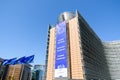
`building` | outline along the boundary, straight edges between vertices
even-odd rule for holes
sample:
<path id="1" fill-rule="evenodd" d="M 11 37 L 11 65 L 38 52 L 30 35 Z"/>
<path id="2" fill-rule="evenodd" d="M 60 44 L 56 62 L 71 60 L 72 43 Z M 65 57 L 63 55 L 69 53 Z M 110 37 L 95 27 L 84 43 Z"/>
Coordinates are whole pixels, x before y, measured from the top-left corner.
<path id="1" fill-rule="evenodd" d="M 111 41 L 107 42 L 103 42 L 105 57 L 106 55 L 107 62 L 109 67 L 110 75 L 112 80 L 120 80 L 120 41 Z"/>
<path id="2" fill-rule="evenodd" d="M 2 66 L 3 60 L 4 59 L 0 58 L 0 68 Z"/>
<path id="3" fill-rule="evenodd" d="M 10 65 L 4 66 L 2 68 L 4 72 L 3 73 L 1 80 L 31 80 L 31 65 L 27 64 L 18 64 L 14 65 Z"/>
<path id="4" fill-rule="evenodd" d="M 44 74 L 45 76 L 45 65 L 34 65 L 34 68 L 32 72 L 32 80 L 46 80 L 43 78 L 45 78 Z"/>
<path id="5" fill-rule="evenodd" d="M 45 65 L 34 65 L 34 69 L 36 69 L 45 70 Z"/>
<path id="6" fill-rule="evenodd" d="M 40 70 L 36 70 L 32 71 L 32 80 L 42 80 L 42 71 Z"/>
<path id="7" fill-rule="evenodd" d="M 0 80 L 1 80 L 2 74 L 2 66 L 3 60 L 4 59 L 0 58 Z"/>
<path id="8" fill-rule="evenodd" d="M 47 48 L 46 61 L 46 80 L 110 80 L 110 75 L 107 63 L 106 58 L 104 54 L 104 51 L 102 42 L 96 34 L 90 27 L 87 23 L 79 13 L 77 10 L 76 13 L 69 12 L 65 12 L 61 14 L 59 16 L 57 25 L 53 26 L 49 25 L 48 36 Z"/>
<path id="9" fill-rule="evenodd" d="M 1 58 L 0 59 L 0 69 L 1 71 L 1 67 L 4 60 Z"/>

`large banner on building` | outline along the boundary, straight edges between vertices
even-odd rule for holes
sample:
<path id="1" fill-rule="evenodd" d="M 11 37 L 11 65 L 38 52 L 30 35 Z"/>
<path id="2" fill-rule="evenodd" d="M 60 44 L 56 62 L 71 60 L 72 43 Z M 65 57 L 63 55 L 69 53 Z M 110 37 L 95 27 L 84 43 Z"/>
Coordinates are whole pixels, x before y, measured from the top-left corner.
<path id="1" fill-rule="evenodd" d="M 56 48 L 55 63 L 55 77 L 58 78 L 63 77 L 67 77 L 67 42 L 66 37 L 67 39 L 66 32 L 66 23 L 65 22 L 61 22 L 63 23 L 58 23 L 60 24 L 56 25 Z"/>

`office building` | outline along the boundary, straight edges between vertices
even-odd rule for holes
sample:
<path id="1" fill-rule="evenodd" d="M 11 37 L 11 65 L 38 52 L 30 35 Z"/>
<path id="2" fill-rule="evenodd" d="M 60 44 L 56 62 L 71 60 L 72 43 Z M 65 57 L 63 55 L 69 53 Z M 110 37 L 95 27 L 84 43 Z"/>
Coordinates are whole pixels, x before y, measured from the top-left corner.
<path id="1" fill-rule="evenodd" d="M 32 71 L 32 80 L 42 80 L 42 76 L 41 72 L 43 71 L 40 70 L 36 70 Z"/>
<path id="2" fill-rule="evenodd" d="M 0 58 L 0 68 L 2 66 L 3 60 L 4 59 Z"/>
<path id="3" fill-rule="evenodd" d="M 0 80 L 2 76 L 2 66 L 3 60 L 4 59 L 0 58 Z"/>
<path id="4" fill-rule="evenodd" d="M 36 69 L 45 70 L 45 65 L 34 65 L 34 69 Z"/>
<path id="5" fill-rule="evenodd" d="M 46 80 L 110 80 L 110 75 L 107 63 L 106 58 L 104 54 L 104 49 L 102 41 L 99 38 L 96 34 L 87 23 L 79 13 L 77 10 L 76 13 L 68 12 L 61 13 L 58 19 L 58 23 L 54 26 L 49 25 L 47 45 L 46 64 Z"/>
<path id="6" fill-rule="evenodd" d="M 4 60 L 1 58 L 0 59 L 0 69 L 1 71 L 2 64 Z"/>
<path id="7" fill-rule="evenodd" d="M 34 69 L 32 71 L 32 80 L 45 80 L 45 75 L 44 77 L 45 73 L 45 65 L 34 65 Z"/>
<path id="8" fill-rule="evenodd" d="M 103 42 L 105 57 L 106 55 L 107 62 L 109 67 L 110 77 L 111 75 L 111 80 L 120 80 L 120 41 L 110 41 L 108 42 Z"/>
<path id="9" fill-rule="evenodd" d="M 2 70 L 3 68 L 3 74 L 1 80 L 31 80 L 31 65 L 27 64 L 17 64 L 15 65 L 9 65 L 3 66 Z"/>

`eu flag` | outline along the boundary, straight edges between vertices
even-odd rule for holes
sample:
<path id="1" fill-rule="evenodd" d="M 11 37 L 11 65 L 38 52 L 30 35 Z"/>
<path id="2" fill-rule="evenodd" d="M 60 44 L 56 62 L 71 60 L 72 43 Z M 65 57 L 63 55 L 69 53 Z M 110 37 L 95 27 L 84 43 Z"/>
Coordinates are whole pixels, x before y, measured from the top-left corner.
<path id="1" fill-rule="evenodd" d="M 26 59 L 24 61 L 24 63 L 32 63 L 34 59 L 34 55 L 33 55 L 26 57 Z"/>
<path id="2" fill-rule="evenodd" d="M 2 65 L 6 65 L 8 61 L 8 59 L 4 59 L 4 60 L 2 64 Z"/>
<path id="3" fill-rule="evenodd" d="M 10 65 L 8 64 L 12 65 L 16 63 L 15 62 L 17 58 L 14 58 L 10 59 L 6 59 L 4 60 L 3 65 Z"/>
<path id="4" fill-rule="evenodd" d="M 11 65 L 20 64 L 24 64 L 33 62 L 34 58 L 34 55 L 32 55 L 27 57 L 25 56 L 24 56 L 20 58 L 16 59 L 18 58 L 6 59 L 4 59 L 4 61 L 2 65 Z"/>
<path id="5" fill-rule="evenodd" d="M 24 56 L 16 60 L 15 64 L 24 64 L 24 60 L 27 58 Z"/>

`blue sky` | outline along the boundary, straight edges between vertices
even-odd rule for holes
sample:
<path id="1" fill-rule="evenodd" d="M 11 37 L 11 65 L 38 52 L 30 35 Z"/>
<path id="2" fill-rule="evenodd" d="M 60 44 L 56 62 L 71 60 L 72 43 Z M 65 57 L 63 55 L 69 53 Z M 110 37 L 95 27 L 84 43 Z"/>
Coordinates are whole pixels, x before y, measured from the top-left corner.
<path id="1" fill-rule="evenodd" d="M 56 24 L 59 14 L 65 11 L 71 11 L 75 12 L 76 9 L 79 9 L 78 10 L 88 23 L 101 39 L 101 40 L 105 41 L 120 40 L 120 0 L 0 0 L 0 57 L 5 58 L 9 58 L 27 56 L 34 54 L 35 54 L 35 57 L 34 64 L 45 64 L 46 44 L 47 36 L 48 24 L 54 25 L 55 24 Z"/>

